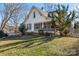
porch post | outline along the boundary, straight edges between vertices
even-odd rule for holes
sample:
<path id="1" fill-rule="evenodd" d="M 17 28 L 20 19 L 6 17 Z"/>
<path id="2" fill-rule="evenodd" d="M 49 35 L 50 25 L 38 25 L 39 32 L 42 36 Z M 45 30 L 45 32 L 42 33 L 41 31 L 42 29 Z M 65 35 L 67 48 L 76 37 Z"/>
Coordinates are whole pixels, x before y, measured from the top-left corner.
<path id="1" fill-rule="evenodd" d="M 34 31 L 34 23 L 32 23 L 32 31 Z"/>
<path id="2" fill-rule="evenodd" d="M 44 28 L 44 23 L 42 23 L 42 28 Z"/>

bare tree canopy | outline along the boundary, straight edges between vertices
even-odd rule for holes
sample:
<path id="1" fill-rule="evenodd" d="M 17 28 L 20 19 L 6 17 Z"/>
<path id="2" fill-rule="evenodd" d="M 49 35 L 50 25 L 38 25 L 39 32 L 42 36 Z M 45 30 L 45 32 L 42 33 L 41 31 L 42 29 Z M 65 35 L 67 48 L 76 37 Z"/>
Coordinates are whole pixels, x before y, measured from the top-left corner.
<path id="1" fill-rule="evenodd" d="M 18 3 L 19 4 L 12 3 L 8 3 L 10 4 L 3 4 L 4 6 L 4 8 L 1 14 L 2 16 L 2 20 L 0 28 L 0 30 L 4 30 L 3 29 L 8 21 L 13 17 L 13 14 L 19 11 L 21 6 L 23 5 Z"/>
<path id="2" fill-rule="evenodd" d="M 47 12 L 51 11 L 55 9 L 56 9 L 57 5 L 57 4 L 48 3 L 44 3 L 44 7 Z"/>

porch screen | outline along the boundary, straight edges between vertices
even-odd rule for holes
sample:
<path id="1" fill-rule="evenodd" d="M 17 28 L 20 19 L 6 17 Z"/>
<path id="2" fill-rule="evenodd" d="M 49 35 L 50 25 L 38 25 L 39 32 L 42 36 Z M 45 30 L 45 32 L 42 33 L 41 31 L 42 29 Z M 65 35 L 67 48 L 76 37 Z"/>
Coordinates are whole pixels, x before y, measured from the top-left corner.
<path id="1" fill-rule="evenodd" d="M 42 28 L 42 23 L 36 23 L 38 24 L 34 24 L 34 30 L 38 30 Z"/>

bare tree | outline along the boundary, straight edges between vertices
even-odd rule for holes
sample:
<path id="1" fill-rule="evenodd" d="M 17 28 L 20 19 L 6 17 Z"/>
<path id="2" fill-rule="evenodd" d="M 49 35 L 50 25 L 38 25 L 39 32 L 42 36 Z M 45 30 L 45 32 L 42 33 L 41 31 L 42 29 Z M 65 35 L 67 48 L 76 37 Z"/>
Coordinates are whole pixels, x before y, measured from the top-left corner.
<path id="1" fill-rule="evenodd" d="M 2 31 L 8 21 L 12 18 L 14 13 L 16 12 L 14 11 L 18 12 L 18 11 L 21 6 L 21 4 L 7 3 L 9 4 L 4 4 L 4 8 L 1 14 L 2 16 L 2 21 L 1 19 L 2 23 L 1 21 L 0 31 Z"/>
<path id="2" fill-rule="evenodd" d="M 44 3 L 44 7 L 47 12 L 49 12 L 55 9 L 56 9 L 57 4 L 48 3 Z"/>
<path id="3" fill-rule="evenodd" d="M 12 18 L 11 18 L 9 22 L 13 25 L 15 29 L 15 33 L 18 32 L 18 28 L 20 24 L 21 23 L 22 23 L 25 17 L 26 17 L 23 10 L 20 9 L 19 11 L 14 13 Z"/>

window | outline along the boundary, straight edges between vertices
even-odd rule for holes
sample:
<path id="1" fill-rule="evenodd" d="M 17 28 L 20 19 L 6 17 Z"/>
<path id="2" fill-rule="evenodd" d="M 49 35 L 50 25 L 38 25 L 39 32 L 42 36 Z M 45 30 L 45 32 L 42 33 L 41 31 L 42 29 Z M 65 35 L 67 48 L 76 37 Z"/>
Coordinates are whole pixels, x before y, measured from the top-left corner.
<path id="1" fill-rule="evenodd" d="M 49 23 L 44 23 L 44 28 L 51 28 L 51 23 L 47 22 Z"/>
<path id="2" fill-rule="evenodd" d="M 41 29 L 42 27 L 42 23 L 37 23 L 39 24 L 34 24 L 34 29 L 37 30 Z"/>
<path id="3" fill-rule="evenodd" d="M 35 16 L 35 12 L 33 12 L 33 18 L 35 18 L 36 14 Z"/>
<path id="4" fill-rule="evenodd" d="M 27 29 L 30 30 L 31 30 L 31 24 L 27 24 Z"/>

